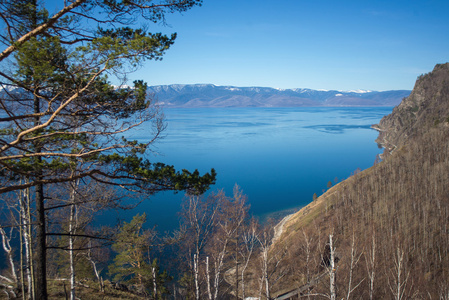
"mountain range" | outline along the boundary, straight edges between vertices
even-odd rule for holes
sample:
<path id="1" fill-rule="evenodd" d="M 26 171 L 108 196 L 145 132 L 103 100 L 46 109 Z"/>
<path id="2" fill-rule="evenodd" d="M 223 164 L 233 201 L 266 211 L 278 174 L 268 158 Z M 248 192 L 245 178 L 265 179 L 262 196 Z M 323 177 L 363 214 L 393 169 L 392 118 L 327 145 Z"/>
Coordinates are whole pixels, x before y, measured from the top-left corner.
<path id="1" fill-rule="evenodd" d="M 347 91 L 329 90 L 317 90 L 300 88 L 296 89 L 279 89 L 267 87 L 250 87 L 218 86 L 211 84 L 196 84 L 188 85 L 175 84 L 169 85 L 150 86 L 147 91 L 161 104 L 166 107 L 302 107 L 333 106 L 337 107 L 346 106 L 395 106 L 399 104 L 401 100 L 410 94 L 411 90 L 370 91 L 362 90 Z"/>

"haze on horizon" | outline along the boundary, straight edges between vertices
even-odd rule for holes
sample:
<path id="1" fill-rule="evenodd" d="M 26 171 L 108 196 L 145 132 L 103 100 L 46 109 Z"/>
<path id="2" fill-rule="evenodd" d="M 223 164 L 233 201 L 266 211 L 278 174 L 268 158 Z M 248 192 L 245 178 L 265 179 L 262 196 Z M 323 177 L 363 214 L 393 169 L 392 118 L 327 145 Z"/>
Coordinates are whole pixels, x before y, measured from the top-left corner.
<path id="1" fill-rule="evenodd" d="M 427 1 L 333 1 L 329 0 L 315 1 L 280 0 L 276 1 L 232 0 L 227 1 L 205 0 L 202 7 L 197 7 L 182 15 L 178 14 L 170 15 L 166 21 L 169 26 L 149 25 L 152 31 L 168 33 L 177 32 L 179 37 L 160 62 L 149 61 L 137 72 L 128 79 L 144 79 L 151 85 L 186 84 L 208 83 L 225 86 L 259 86 L 288 89 L 297 88 L 336 90 L 411 90 L 417 77 L 432 70 L 435 64 L 449 61 L 449 21 L 447 17 L 449 2 L 445 0 Z"/>

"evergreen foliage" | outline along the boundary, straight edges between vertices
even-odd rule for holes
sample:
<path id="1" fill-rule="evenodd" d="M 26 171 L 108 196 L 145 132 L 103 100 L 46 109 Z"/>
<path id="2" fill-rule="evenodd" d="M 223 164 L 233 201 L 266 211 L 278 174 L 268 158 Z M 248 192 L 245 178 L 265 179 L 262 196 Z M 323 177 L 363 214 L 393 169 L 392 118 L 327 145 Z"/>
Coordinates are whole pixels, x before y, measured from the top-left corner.
<path id="1" fill-rule="evenodd" d="M 140 19 L 151 23 L 164 22 L 166 13 L 184 12 L 194 6 L 201 4 L 201 0 L 173 0 L 148 1 L 108 0 L 104 1 L 86 0 L 58 1 L 60 10 L 53 13 L 45 3 L 34 0 L 0 1 L 0 41 L 3 45 L 0 58 L 0 194 L 13 196 L 15 191 L 28 193 L 30 202 L 29 208 L 35 209 L 26 222 L 33 224 L 33 239 L 35 286 L 35 299 L 47 299 L 46 291 L 48 230 L 50 212 L 49 193 L 62 185 L 77 182 L 85 186 L 96 184 L 111 186 L 131 192 L 140 192 L 150 195 L 163 190 L 185 191 L 191 194 L 201 194 L 216 180 L 214 169 L 202 176 L 198 171 L 177 170 L 171 166 L 152 161 L 149 155 L 153 142 L 158 139 L 165 126 L 162 112 L 155 101 L 147 95 L 147 83 L 137 80 L 130 87 L 126 79 L 128 74 L 140 67 L 148 60 L 159 60 L 174 42 L 177 34 L 167 35 L 150 32 L 147 26 L 136 25 Z M 132 129 L 145 123 L 149 138 L 144 141 L 129 140 L 124 136 Z M 76 202 L 66 201 L 66 205 L 80 205 Z M 111 207 L 117 197 L 113 197 L 110 202 Z M 55 207 L 62 207 L 63 199 Z M 73 232 L 66 233 L 73 239 Z"/>
<path id="2" fill-rule="evenodd" d="M 161 274 L 157 259 L 151 260 L 150 253 L 151 243 L 154 233 L 147 229 L 144 229 L 143 226 L 146 221 L 146 214 L 137 214 L 128 224 L 125 221 L 116 237 L 116 242 L 112 245 L 112 249 L 117 253 L 112 264 L 108 267 L 114 281 L 123 282 L 135 286 L 141 291 L 153 293 L 153 297 L 158 299 L 158 295 L 166 294 L 168 291 L 165 285 L 170 278 L 165 270 Z M 154 295 L 154 281 L 156 284 L 157 295 Z"/>

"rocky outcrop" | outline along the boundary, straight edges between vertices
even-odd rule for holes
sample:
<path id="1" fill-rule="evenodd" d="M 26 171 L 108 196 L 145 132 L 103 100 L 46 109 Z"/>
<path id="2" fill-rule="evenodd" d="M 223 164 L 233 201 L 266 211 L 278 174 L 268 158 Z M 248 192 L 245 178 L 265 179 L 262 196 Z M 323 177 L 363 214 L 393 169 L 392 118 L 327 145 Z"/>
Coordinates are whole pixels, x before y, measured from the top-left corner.
<path id="1" fill-rule="evenodd" d="M 427 74 L 419 76 L 410 95 L 401 102 L 398 106 L 394 108 L 392 113 L 382 118 L 379 124 L 372 126 L 379 131 L 379 135 L 376 141 L 380 144 L 387 150 L 391 152 L 396 148 L 403 145 L 408 139 L 412 138 L 418 134 L 425 134 L 431 127 L 440 126 L 447 126 L 449 121 L 449 63 L 436 65 L 433 71 Z"/>

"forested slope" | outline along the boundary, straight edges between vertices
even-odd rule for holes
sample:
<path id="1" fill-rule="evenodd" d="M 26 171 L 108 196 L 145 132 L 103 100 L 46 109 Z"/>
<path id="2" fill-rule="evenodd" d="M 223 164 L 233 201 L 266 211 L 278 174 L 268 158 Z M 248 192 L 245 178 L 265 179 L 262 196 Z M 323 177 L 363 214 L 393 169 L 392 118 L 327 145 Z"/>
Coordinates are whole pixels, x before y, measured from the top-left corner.
<path id="1" fill-rule="evenodd" d="M 377 127 L 381 132 L 378 140 L 388 147 L 384 160 L 371 168 L 357 174 L 333 187 L 315 201 L 291 217 L 284 226 L 283 235 L 272 247 L 271 255 L 276 257 L 277 264 L 271 263 L 270 292 L 272 297 L 301 287 L 301 294 L 319 297 L 326 295 L 340 299 L 449 299 L 449 164 L 449 64 L 435 66 L 434 72 L 419 77 L 412 93 L 391 114 L 383 119 Z M 329 267 L 330 261 L 329 237 L 332 233 L 336 258 L 336 266 L 332 271 Z M 335 289 L 331 288 L 330 274 L 336 275 Z"/>

